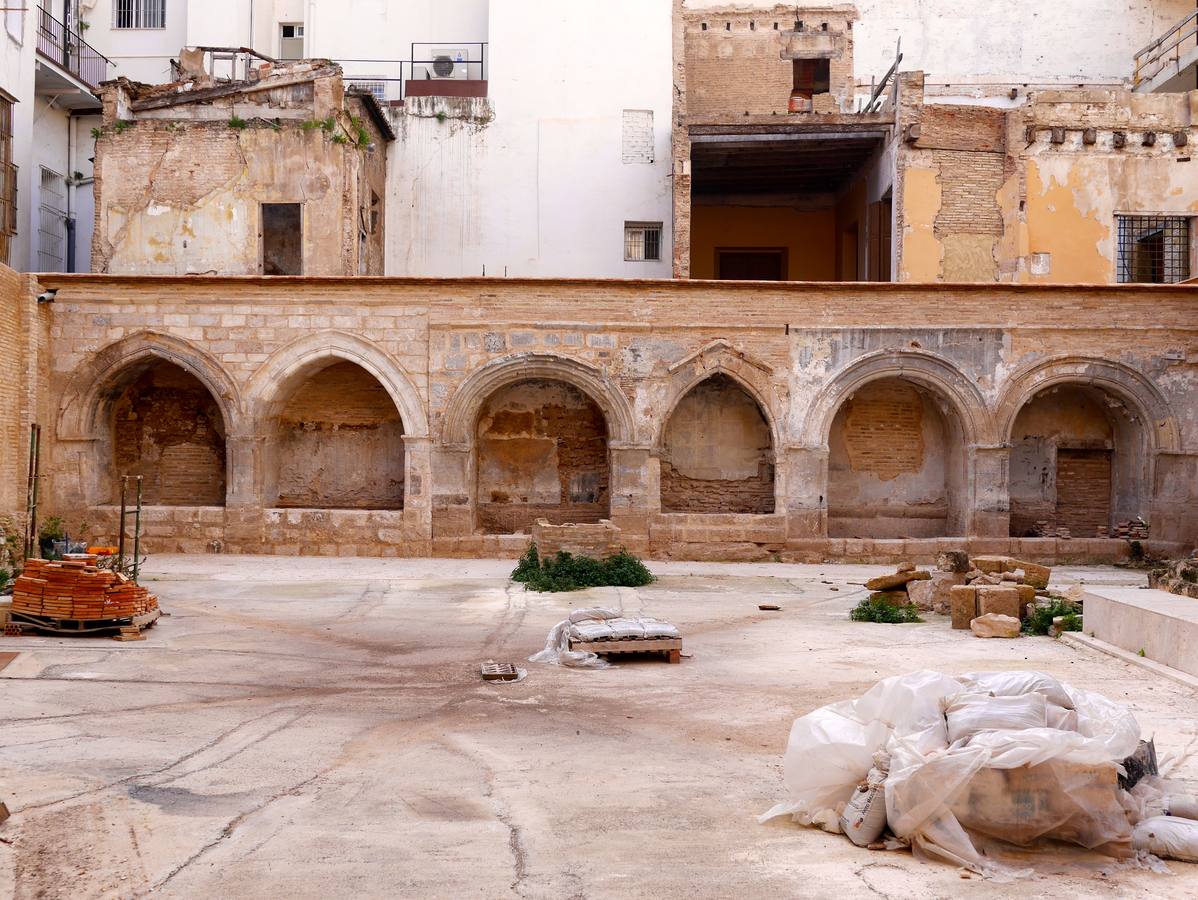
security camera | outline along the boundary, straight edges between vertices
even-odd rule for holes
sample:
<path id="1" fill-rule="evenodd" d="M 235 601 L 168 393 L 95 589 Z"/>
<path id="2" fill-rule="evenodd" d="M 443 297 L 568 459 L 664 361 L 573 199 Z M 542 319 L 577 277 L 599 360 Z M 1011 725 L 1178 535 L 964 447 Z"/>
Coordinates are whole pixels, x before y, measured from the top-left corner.
<path id="1" fill-rule="evenodd" d="M 54 302 L 57 293 L 57 289 L 50 289 L 38 295 L 37 300 L 38 303 L 50 303 Z"/>

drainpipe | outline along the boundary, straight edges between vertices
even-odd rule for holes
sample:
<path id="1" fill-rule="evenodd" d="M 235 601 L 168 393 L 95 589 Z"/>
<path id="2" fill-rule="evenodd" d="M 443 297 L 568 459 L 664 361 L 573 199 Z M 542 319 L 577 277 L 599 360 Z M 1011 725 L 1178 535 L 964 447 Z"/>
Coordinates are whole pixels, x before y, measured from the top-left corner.
<path id="1" fill-rule="evenodd" d="M 73 115 L 68 114 L 67 145 L 67 171 L 65 179 L 66 197 L 66 215 L 64 224 L 66 240 L 65 269 L 67 273 L 74 273 L 76 269 L 75 259 L 76 241 L 76 225 L 73 213 L 74 179 L 75 163 L 74 150 L 77 121 Z"/>
<path id="2" fill-rule="evenodd" d="M 256 37 L 255 26 L 255 5 L 254 0 L 249 0 L 249 40 L 246 46 L 254 50 L 258 50 L 255 41 Z"/>

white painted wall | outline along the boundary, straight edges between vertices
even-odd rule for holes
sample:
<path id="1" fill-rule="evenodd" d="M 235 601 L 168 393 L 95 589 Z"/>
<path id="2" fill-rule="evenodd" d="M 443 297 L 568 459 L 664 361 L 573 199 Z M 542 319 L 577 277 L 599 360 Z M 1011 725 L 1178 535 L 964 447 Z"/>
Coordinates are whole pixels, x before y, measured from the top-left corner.
<path id="1" fill-rule="evenodd" d="M 629 0 L 568 4 L 531 0 L 505 0 L 492 4 L 490 18 L 490 97 L 495 119 L 484 127 L 435 118 L 436 104 L 410 103 L 392 153 L 388 214 L 388 274 L 445 275 L 532 276 L 669 277 L 670 219 L 671 11 L 668 4 Z M 623 109 L 653 110 L 656 156 L 653 164 L 623 164 L 621 148 Z M 624 221 L 663 222 L 662 261 L 624 262 L 623 233 Z M 619 45 L 599 54 L 588 34 L 618 35 Z"/>
<path id="2" fill-rule="evenodd" d="M 188 42 L 188 0 L 166 0 L 165 28 L 159 29 L 116 29 L 114 14 L 115 0 L 80 0 L 81 18 L 90 25 L 82 34 L 85 40 L 115 63 L 109 69 L 109 78 L 121 76 L 148 83 L 161 83 L 171 79 L 170 62 Z M 206 0 L 201 6 L 216 7 L 221 0 Z"/>
<path id="3" fill-rule="evenodd" d="M 881 77 L 893 62 L 896 42 L 902 37 L 903 71 L 924 70 L 929 83 L 972 84 L 978 82 L 1049 84 L 1087 82 L 1120 82 L 1131 77 L 1133 54 L 1177 21 L 1195 10 L 1192 0 L 982 0 L 853 0 L 861 18 L 854 27 L 855 65 L 859 85 L 873 76 Z M 720 0 L 684 0 L 687 8 L 696 10 L 731 6 L 773 9 L 773 3 Z M 795 5 L 808 9 L 837 5 L 809 0 Z"/>
<path id="4" fill-rule="evenodd" d="M 34 14 L 32 10 L 23 14 L 17 11 L 4 11 L 4 29 L 0 41 L 0 87 L 17 100 L 13 108 L 13 161 L 18 167 L 18 234 L 13 238 L 9 258 L 5 262 L 14 268 L 26 271 L 30 269 L 30 237 L 29 204 L 27 198 L 31 197 L 32 143 L 34 108 L 35 49 Z"/>

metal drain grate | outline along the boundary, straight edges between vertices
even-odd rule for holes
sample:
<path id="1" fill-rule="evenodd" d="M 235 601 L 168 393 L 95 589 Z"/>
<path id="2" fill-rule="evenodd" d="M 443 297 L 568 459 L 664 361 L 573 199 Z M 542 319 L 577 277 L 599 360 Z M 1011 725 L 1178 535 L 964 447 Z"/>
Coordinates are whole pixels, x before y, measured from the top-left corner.
<path id="1" fill-rule="evenodd" d="M 480 673 L 483 679 L 487 681 L 516 681 L 519 677 L 519 672 L 513 664 L 509 663 L 498 663 L 491 661 L 481 663 L 480 669 Z"/>

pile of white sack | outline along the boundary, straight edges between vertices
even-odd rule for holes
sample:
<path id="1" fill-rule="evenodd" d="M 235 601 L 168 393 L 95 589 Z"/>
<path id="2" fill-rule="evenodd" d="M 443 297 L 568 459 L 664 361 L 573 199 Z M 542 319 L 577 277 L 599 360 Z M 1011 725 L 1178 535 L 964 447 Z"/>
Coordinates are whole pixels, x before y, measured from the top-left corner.
<path id="1" fill-rule="evenodd" d="M 1005 851 L 1038 847 L 1057 840 L 1115 857 L 1159 864 L 1151 855 L 1198 862 L 1198 804 L 1177 784 L 1149 773 L 1128 790 L 1120 786 L 1125 761 L 1141 750 L 1140 727 L 1128 709 L 1097 694 L 1072 687 L 1040 672 L 1018 671 L 950 676 L 928 670 L 882 680 L 860 698 L 823 707 L 794 721 L 785 756 L 785 781 L 789 798 L 766 813 L 761 821 L 788 814 L 800 823 L 847 835 L 857 845 L 877 848 L 909 846 L 916 855 L 944 860 L 987 876 L 1007 878 L 1031 873 L 1028 868 L 1000 862 Z"/>
<path id="2" fill-rule="evenodd" d="M 588 608 L 575 611 L 566 619 L 560 622 L 549 632 L 544 649 L 528 659 L 534 662 L 545 662 L 578 668 L 604 668 L 609 664 L 593 652 L 570 650 L 570 642 L 597 642 L 623 640 L 677 639 L 681 636 L 675 625 L 647 616 L 627 616 L 621 611 L 605 608 Z"/>

